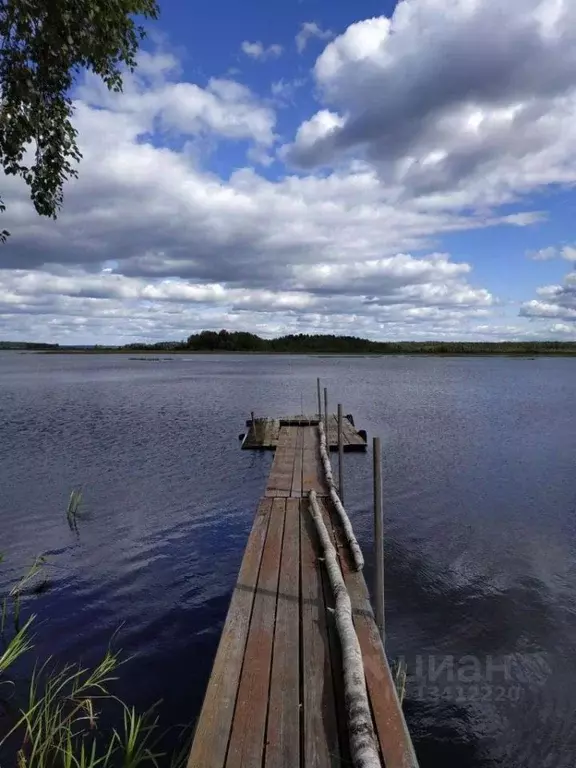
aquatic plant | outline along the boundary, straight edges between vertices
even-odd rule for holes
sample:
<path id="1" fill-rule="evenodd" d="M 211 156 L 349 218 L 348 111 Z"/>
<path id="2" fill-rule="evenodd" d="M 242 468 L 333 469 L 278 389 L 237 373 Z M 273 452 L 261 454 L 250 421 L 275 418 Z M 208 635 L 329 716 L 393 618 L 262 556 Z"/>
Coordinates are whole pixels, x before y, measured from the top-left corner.
<path id="1" fill-rule="evenodd" d="M 394 666 L 394 681 L 398 697 L 401 705 L 402 705 L 405 697 L 407 666 L 404 660 L 400 659 Z"/>
<path id="2" fill-rule="evenodd" d="M 22 691 L 14 667 L 34 646 L 32 631 L 36 620 L 35 615 L 30 615 L 21 627 L 21 596 L 37 593 L 36 582 L 46 563 L 45 556 L 39 556 L 26 573 L 7 593 L 1 601 L 0 626 L 0 704 L 9 704 L 12 719 L 0 734 L 0 756 L 3 751 L 17 768 L 111 768 L 116 765 L 125 768 L 157 768 L 158 762 L 165 755 L 157 749 L 160 736 L 157 718 L 153 708 L 141 714 L 112 693 L 111 686 L 118 678 L 118 670 L 122 663 L 119 653 L 108 648 L 101 661 L 92 668 L 77 664 L 68 664 L 60 668 L 50 659 L 41 664 L 37 662 L 26 690 Z M 78 521 L 81 517 L 82 495 L 80 491 L 72 491 L 66 514 L 70 529 L 78 534 Z M 112 730 L 100 727 L 100 715 L 104 711 L 122 725 Z M 185 746 L 172 757 L 171 768 L 179 768 L 185 764 L 188 750 Z M 19 706 L 14 704 L 20 693 L 24 694 Z"/>
<path id="3" fill-rule="evenodd" d="M 157 759 L 162 755 L 154 749 L 154 733 L 157 724 L 150 712 L 140 715 L 109 692 L 109 684 L 114 681 L 119 662 L 118 656 L 109 649 L 99 664 L 93 670 L 77 665 L 68 665 L 61 669 L 50 668 L 50 662 L 35 670 L 29 688 L 28 699 L 16 722 L 0 741 L 0 748 L 10 740 L 15 743 L 17 768 L 92 768 L 119 765 L 129 768 L 140 766 L 157 766 Z M 123 709 L 123 728 L 109 733 L 102 732 L 98 726 L 99 713 L 105 703 Z"/>
<path id="4" fill-rule="evenodd" d="M 12 664 L 13 664 L 25 653 L 33 647 L 30 639 L 29 632 L 30 627 L 36 617 L 32 616 L 28 620 L 24 626 L 19 630 L 16 633 L 5 646 L 0 658 L 0 677 L 4 674 Z M 3 623 L 5 616 L 3 611 Z M 4 682 L 0 679 L 0 685 Z"/>
<path id="5" fill-rule="evenodd" d="M 83 495 L 81 490 L 72 490 L 69 499 L 66 514 L 69 527 L 74 532 L 79 533 L 78 522 L 83 516 Z"/>

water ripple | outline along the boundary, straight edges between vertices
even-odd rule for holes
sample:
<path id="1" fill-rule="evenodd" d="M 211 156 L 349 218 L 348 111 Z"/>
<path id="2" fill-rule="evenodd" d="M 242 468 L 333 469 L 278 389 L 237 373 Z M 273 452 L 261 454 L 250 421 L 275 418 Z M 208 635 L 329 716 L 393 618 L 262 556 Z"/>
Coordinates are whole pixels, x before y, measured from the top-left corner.
<path id="1" fill-rule="evenodd" d="M 2 522 L 3 585 L 15 579 L 39 552 L 47 553 L 49 588 L 43 595 L 26 597 L 24 609 L 38 613 L 37 652 L 63 661 L 95 661 L 112 638 L 131 658 L 124 668 L 118 692 L 141 708 L 163 698 L 162 723 L 193 722 L 198 713 L 245 543 L 272 458 L 268 454 L 240 452 L 237 439 L 251 410 L 261 414 L 315 409 L 316 375 L 369 433 L 382 435 L 384 454 L 387 648 L 392 659 L 403 655 L 408 665 L 407 715 L 422 767 L 532 768 L 573 766 L 576 738 L 572 715 L 576 706 L 576 529 L 575 500 L 576 405 L 566 382 L 574 379 L 572 360 L 443 359 L 421 358 L 354 359 L 195 357 L 157 366 L 115 357 L 59 357 L 0 354 L 0 518 Z M 366 553 L 368 582 L 373 578 L 370 456 L 346 455 L 346 501 Z M 83 487 L 86 516 L 77 538 L 67 527 L 64 512 L 70 490 Z M 455 680 L 443 680 L 441 695 L 423 686 L 422 670 L 449 658 L 456 664 Z M 461 659 L 473 658 L 480 667 L 478 685 L 492 685 L 478 694 L 472 683 L 458 690 Z M 505 664 L 506 672 L 489 681 L 491 664 Z"/>

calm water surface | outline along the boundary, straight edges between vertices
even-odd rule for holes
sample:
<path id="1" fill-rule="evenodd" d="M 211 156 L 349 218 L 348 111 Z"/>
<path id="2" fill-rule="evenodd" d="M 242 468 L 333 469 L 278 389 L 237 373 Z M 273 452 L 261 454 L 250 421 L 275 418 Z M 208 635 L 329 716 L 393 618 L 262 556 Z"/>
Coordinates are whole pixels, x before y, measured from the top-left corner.
<path id="1" fill-rule="evenodd" d="M 48 555 L 51 588 L 25 606 L 38 614 L 37 650 L 61 661 L 96 661 L 116 631 L 116 644 L 133 657 L 124 668 L 119 693 L 142 709 L 163 698 L 160 714 L 164 726 L 192 723 L 198 713 L 256 504 L 264 488 L 271 456 L 239 451 L 238 436 L 250 411 L 269 415 L 315 409 L 315 379 L 318 374 L 360 427 L 382 436 L 385 458 L 387 649 L 391 659 L 406 658 L 409 672 L 405 710 L 422 766 L 573 767 L 576 761 L 576 416 L 576 361 L 450 358 L 318 359 L 302 357 L 197 357 L 148 362 L 113 356 L 49 356 L 0 352 L 0 550 L 7 556 L 0 572 L 0 586 L 17 577 L 39 552 Z M 370 456 L 346 456 L 347 505 L 367 556 L 367 579 L 371 579 Z M 88 516 L 77 539 L 67 528 L 64 514 L 70 489 L 82 487 Z"/>

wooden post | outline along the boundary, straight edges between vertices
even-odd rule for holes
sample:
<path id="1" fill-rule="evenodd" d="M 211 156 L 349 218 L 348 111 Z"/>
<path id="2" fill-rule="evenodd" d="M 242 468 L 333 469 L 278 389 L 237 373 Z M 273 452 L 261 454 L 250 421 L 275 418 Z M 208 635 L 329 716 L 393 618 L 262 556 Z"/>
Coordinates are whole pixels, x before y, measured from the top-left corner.
<path id="1" fill-rule="evenodd" d="M 251 415 L 252 426 L 254 426 L 255 416 L 254 418 L 254 413 L 252 410 Z"/>
<path id="2" fill-rule="evenodd" d="M 320 378 L 317 378 L 317 388 L 318 410 L 318 417 L 319 421 L 321 420 L 322 416 L 321 393 L 321 389 Z"/>
<path id="3" fill-rule="evenodd" d="M 376 623 L 383 643 L 385 638 L 384 597 L 384 538 L 382 492 L 382 470 L 381 441 L 379 437 L 374 437 L 373 442 L 374 484 L 374 531 L 375 563 L 376 567 L 374 595 Z"/>
<path id="4" fill-rule="evenodd" d="M 327 446 L 327 450 L 329 454 L 330 448 L 330 444 L 328 430 L 328 391 L 326 387 L 324 389 L 324 423 Z"/>
<path id="5" fill-rule="evenodd" d="M 342 404 L 338 403 L 338 442 L 339 464 L 339 495 L 342 502 L 344 505 L 344 488 L 343 465 L 344 444 L 343 439 L 343 411 Z"/>

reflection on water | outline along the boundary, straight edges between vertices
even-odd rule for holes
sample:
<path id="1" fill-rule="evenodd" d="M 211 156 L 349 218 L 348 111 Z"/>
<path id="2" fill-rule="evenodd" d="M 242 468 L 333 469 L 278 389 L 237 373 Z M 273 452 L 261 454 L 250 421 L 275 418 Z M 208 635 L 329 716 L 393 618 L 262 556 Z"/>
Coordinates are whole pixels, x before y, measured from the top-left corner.
<path id="1" fill-rule="evenodd" d="M 67 357 L 0 353 L 0 548 L 8 557 L 1 578 L 13 578 L 41 551 L 49 556 L 51 589 L 33 600 L 42 625 L 36 641 L 39 655 L 90 662 L 99 656 L 116 630 L 120 647 L 134 656 L 125 668 L 119 692 L 142 709 L 163 698 L 161 717 L 165 726 L 194 721 L 198 713 L 249 528 L 270 464 L 270 454 L 240 452 L 237 438 L 250 411 L 269 415 L 315 409 L 315 377 L 321 375 L 334 401 L 341 400 L 360 428 L 382 436 L 385 458 L 387 647 L 391 659 L 404 657 L 408 664 L 406 713 L 422 766 L 573 766 L 576 743 L 572 714 L 576 708 L 576 509 L 576 407 L 572 395 L 576 364 L 568 359 L 515 359 L 193 357 L 155 363 L 116 357 Z M 372 579 L 369 456 L 346 455 L 347 502 L 367 556 L 366 579 Z M 88 516 L 77 539 L 66 526 L 65 509 L 70 489 L 83 487 Z"/>

